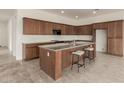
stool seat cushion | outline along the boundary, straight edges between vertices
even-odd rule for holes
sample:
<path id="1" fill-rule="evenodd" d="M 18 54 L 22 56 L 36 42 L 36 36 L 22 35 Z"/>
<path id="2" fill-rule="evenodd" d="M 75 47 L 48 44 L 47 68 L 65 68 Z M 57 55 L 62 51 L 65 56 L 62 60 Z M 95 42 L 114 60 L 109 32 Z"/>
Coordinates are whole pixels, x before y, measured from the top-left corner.
<path id="1" fill-rule="evenodd" d="M 86 52 L 82 51 L 79 50 L 71 53 L 74 55 L 81 56 Z"/>
<path id="2" fill-rule="evenodd" d="M 95 48 L 89 47 L 84 49 L 87 51 L 93 51 L 94 49 Z"/>

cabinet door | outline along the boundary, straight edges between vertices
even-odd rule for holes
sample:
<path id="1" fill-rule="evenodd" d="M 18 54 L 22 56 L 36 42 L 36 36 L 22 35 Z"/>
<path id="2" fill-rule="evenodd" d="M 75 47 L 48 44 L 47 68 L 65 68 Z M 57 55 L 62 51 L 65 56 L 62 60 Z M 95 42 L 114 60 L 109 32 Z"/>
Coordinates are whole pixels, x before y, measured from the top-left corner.
<path id="1" fill-rule="evenodd" d="M 55 76 L 55 72 L 54 74 L 55 68 L 55 52 L 51 51 L 49 51 L 45 49 L 40 48 L 40 65 L 42 70 L 43 70 L 49 75 L 53 77 Z M 49 52 L 49 57 L 48 55 Z"/>
<path id="2" fill-rule="evenodd" d="M 32 47 L 28 47 L 27 49 L 26 47 L 26 55 L 25 59 L 28 60 L 34 58 L 34 51 Z"/>
<path id="3" fill-rule="evenodd" d="M 78 26 L 77 29 L 77 35 L 92 35 L 92 25 L 87 25 L 83 26 Z"/>
<path id="4" fill-rule="evenodd" d="M 116 39 L 108 39 L 108 53 L 120 56 L 124 55 L 123 54 L 123 49 L 122 45 L 123 47 L 122 43 L 122 39 L 118 39 L 114 38 Z"/>
<path id="5" fill-rule="evenodd" d="M 28 18 L 23 18 L 23 34 L 27 35 L 30 34 L 28 35 L 33 35 L 33 34 L 34 30 L 33 32 L 34 28 L 33 20 Z"/>
<path id="6" fill-rule="evenodd" d="M 115 24 L 115 37 L 118 38 L 122 38 L 123 32 L 122 34 L 123 29 L 122 31 L 123 26 L 123 22 L 121 21 L 116 21 Z"/>
<path id="7" fill-rule="evenodd" d="M 39 57 L 39 50 L 38 46 L 34 46 L 36 47 L 32 47 L 33 54 L 33 58 Z"/>
<path id="8" fill-rule="evenodd" d="M 123 54 L 123 50 L 122 39 L 115 39 L 114 41 L 115 51 L 114 49 L 114 54 L 117 55 L 122 56 Z"/>
<path id="9" fill-rule="evenodd" d="M 61 30 L 61 24 L 55 23 L 53 23 L 53 29 L 57 30 Z"/>
<path id="10" fill-rule="evenodd" d="M 108 23 L 97 23 L 93 24 L 93 29 L 107 29 L 108 27 Z"/>
<path id="11" fill-rule="evenodd" d="M 34 28 L 33 35 L 40 35 L 40 21 L 38 20 L 33 20 L 33 24 Z"/>
<path id="12" fill-rule="evenodd" d="M 123 23 L 122 21 L 116 21 L 108 23 L 108 37 L 113 38 L 122 38 L 122 31 L 123 25 L 122 27 Z"/>
<path id="13" fill-rule="evenodd" d="M 86 35 L 92 35 L 92 25 L 86 25 L 85 27 L 84 25 L 83 34 Z"/>
<path id="14" fill-rule="evenodd" d="M 46 34 L 45 31 L 45 21 L 40 21 L 40 35 L 45 35 Z"/>
<path id="15" fill-rule="evenodd" d="M 45 35 L 52 35 L 53 25 L 53 23 L 49 22 L 45 22 Z"/>
<path id="16" fill-rule="evenodd" d="M 61 33 L 62 35 L 66 35 L 66 30 L 65 29 L 66 25 L 61 25 Z"/>
<path id="17" fill-rule="evenodd" d="M 39 30 L 40 26 L 40 21 L 28 18 L 24 18 L 23 21 L 23 34 L 30 35 L 39 35 L 40 33 L 40 28 Z"/>
<path id="18" fill-rule="evenodd" d="M 108 37 L 110 38 L 114 38 L 115 36 L 116 29 L 116 25 L 115 22 L 109 22 L 108 25 Z"/>
<path id="19" fill-rule="evenodd" d="M 74 26 L 68 25 L 65 26 L 65 31 L 66 35 L 75 35 Z"/>
<path id="20" fill-rule="evenodd" d="M 114 51 L 115 49 L 114 39 L 108 39 L 108 53 L 110 54 L 114 54 L 116 52 Z"/>

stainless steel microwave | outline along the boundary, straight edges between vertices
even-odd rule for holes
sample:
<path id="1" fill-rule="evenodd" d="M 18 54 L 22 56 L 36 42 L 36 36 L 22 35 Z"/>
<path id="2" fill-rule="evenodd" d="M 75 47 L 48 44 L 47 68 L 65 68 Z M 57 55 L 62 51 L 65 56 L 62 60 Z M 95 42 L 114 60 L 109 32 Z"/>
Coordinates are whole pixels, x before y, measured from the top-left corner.
<path id="1" fill-rule="evenodd" d="M 54 28 L 53 33 L 53 35 L 61 35 L 61 30 L 55 30 Z"/>

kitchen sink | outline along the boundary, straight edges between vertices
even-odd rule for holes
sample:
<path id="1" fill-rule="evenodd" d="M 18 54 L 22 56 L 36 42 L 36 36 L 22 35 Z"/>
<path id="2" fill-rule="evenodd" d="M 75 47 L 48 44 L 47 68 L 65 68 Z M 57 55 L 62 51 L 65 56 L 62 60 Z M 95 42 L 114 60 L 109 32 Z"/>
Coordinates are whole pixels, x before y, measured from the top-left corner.
<path id="1" fill-rule="evenodd" d="M 58 46 L 52 47 L 48 47 L 51 49 L 55 50 L 67 48 L 74 47 L 82 44 L 78 44 L 72 45 L 74 44 L 67 44 L 69 45 Z"/>

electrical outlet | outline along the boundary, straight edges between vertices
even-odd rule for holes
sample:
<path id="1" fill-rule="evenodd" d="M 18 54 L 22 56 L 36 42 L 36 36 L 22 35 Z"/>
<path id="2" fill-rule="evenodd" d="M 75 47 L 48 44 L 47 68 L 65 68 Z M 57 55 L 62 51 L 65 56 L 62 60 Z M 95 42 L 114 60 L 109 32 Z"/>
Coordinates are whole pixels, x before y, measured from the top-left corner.
<path id="1" fill-rule="evenodd" d="M 50 54 L 48 51 L 47 54 L 48 58 Z"/>

